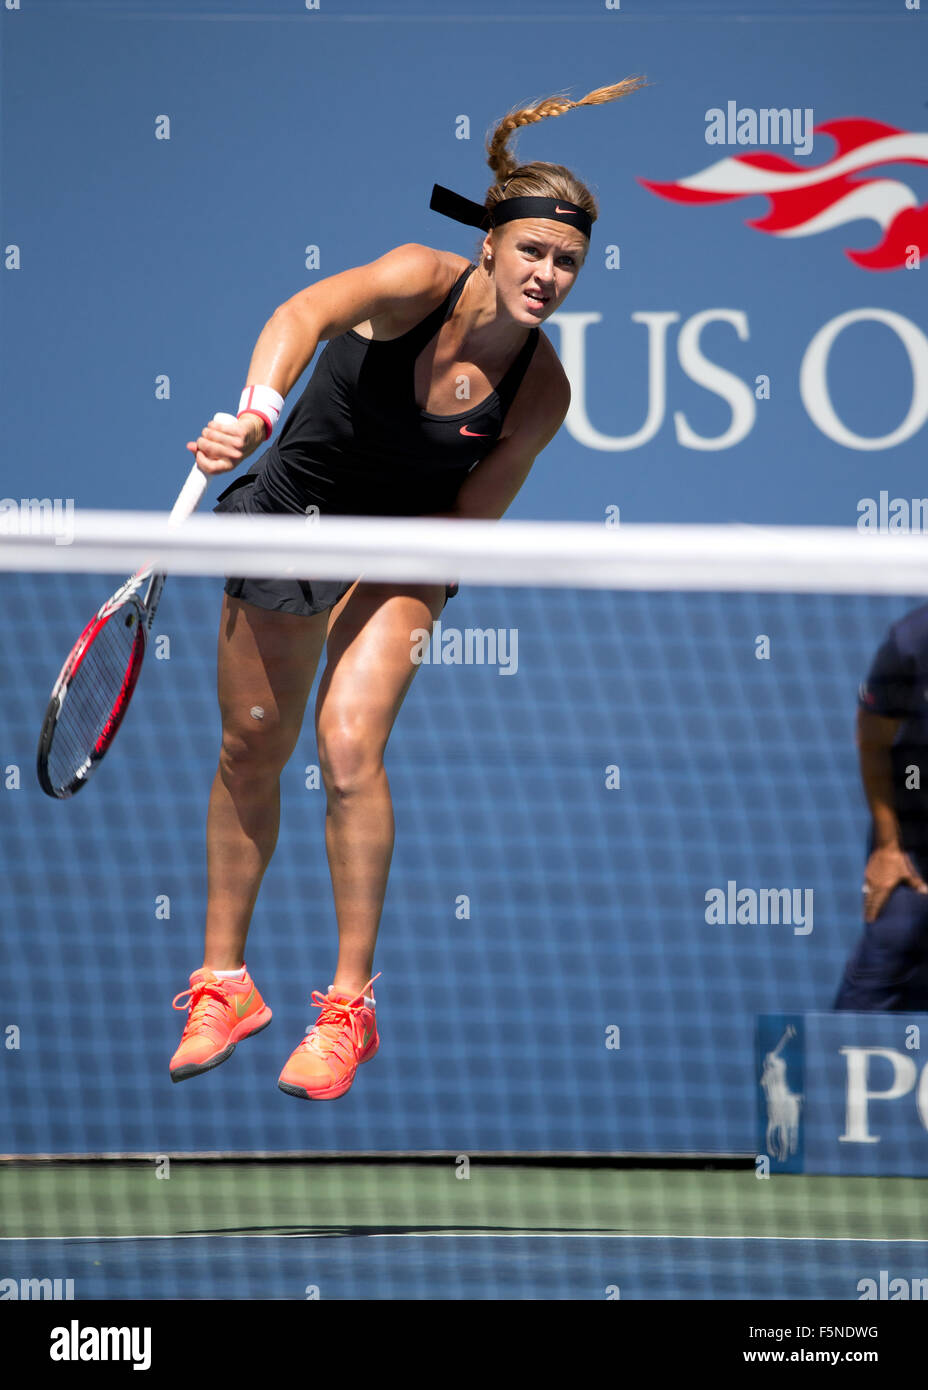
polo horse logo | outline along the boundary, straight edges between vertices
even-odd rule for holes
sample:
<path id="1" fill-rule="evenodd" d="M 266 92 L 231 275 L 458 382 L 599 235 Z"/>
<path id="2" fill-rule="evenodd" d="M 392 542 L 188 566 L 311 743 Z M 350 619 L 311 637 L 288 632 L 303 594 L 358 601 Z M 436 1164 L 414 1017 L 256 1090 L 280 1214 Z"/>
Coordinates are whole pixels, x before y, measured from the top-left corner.
<path id="1" fill-rule="evenodd" d="M 787 1066 L 781 1055 L 787 1043 L 796 1033 L 796 1028 L 789 1024 L 775 1048 L 765 1055 L 760 1083 L 766 1098 L 767 1112 L 766 1151 L 781 1162 L 797 1152 L 802 1095 L 790 1091 L 787 1076 Z"/>

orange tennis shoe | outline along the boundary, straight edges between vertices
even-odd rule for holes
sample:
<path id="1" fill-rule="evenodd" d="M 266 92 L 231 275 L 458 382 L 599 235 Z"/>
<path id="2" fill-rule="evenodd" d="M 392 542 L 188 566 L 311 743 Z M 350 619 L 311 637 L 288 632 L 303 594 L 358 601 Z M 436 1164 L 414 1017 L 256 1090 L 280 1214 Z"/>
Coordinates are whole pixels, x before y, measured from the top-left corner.
<path id="1" fill-rule="evenodd" d="M 331 984 L 325 997 L 315 990 L 311 997 L 313 1006 L 321 1010 L 316 1022 L 289 1058 L 279 1078 L 278 1087 L 288 1094 L 312 1100 L 334 1099 L 344 1094 L 352 1085 L 358 1066 L 375 1055 L 379 1047 L 374 998 L 371 988 L 379 973 L 355 996 L 335 991 Z"/>
<path id="2" fill-rule="evenodd" d="M 190 975 L 190 988 L 174 997 L 173 1007 L 181 1011 L 186 1005 L 188 1016 L 180 1043 L 170 1063 L 171 1080 L 178 1082 L 217 1066 L 230 1056 L 238 1042 L 268 1025 L 272 1017 L 271 1010 L 264 1003 L 246 969 L 244 981 L 220 979 L 209 969 L 201 968 Z"/>

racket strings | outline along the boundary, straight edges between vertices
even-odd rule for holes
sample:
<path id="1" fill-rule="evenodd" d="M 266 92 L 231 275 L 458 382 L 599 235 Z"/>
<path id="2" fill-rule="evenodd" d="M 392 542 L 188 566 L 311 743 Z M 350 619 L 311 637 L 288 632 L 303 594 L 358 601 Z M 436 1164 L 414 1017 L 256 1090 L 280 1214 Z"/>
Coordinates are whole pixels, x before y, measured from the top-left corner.
<path id="1" fill-rule="evenodd" d="M 67 686 L 64 700 L 56 725 L 48 758 L 49 779 L 58 787 L 66 788 L 98 748 L 112 722 L 121 713 L 131 682 L 131 674 L 138 663 L 144 641 L 138 610 L 134 604 L 126 604 L 118 609 L 98 630 L 83 654 Z"/>

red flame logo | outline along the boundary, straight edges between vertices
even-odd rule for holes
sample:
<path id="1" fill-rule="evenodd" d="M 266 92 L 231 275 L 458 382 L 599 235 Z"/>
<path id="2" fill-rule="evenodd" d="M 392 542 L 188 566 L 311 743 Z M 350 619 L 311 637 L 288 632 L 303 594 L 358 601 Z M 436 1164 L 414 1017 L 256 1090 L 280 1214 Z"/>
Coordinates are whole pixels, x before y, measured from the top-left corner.
<path id="1" fill-rule="evenodd" d="M 913 246 L 921 256 L 928 256 L 928 203 L 919 207 L 916 193 L 904 182 L 887 178 L 855 179 L 851 176 L 869 168 L 892 163 L 928 165 L 928 133 L 909 133 L 877 121 L 852 118 L 828 122 L 814 128 L 814 133 L 832 136 L 838 148 L 830 160 L 816 167 L 805 167 L 776 154 L 733 155 L 679 181 L 662 183 L 638 179 L 645 188 L 672 201 L 695 204 L 720 203 L 763 193 L 770 200 L 768 215 L 745 224 L 778 237 L 813 236 L 859 219 L 871 219 L 880 226 L 883 240 L 868 250 L 844 250 L 851 262 L 868 271 L 902 269 Z"/>

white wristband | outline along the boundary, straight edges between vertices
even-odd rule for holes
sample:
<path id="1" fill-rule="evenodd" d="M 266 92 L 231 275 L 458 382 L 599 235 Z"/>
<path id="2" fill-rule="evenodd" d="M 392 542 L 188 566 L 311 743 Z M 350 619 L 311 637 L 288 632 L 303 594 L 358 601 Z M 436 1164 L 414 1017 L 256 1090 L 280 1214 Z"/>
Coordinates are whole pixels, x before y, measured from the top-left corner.
<path id="1" fill-rule="evenodd" d="M 254 413 L 264 421 L 266 432 L 266 439 L 270 438 L 277 423 L 284 404 L 284 398 L 270 387 L 262 385 L 247 385 L 241 395 L 238 412 L 239 417 L 245 413 Z"/>

